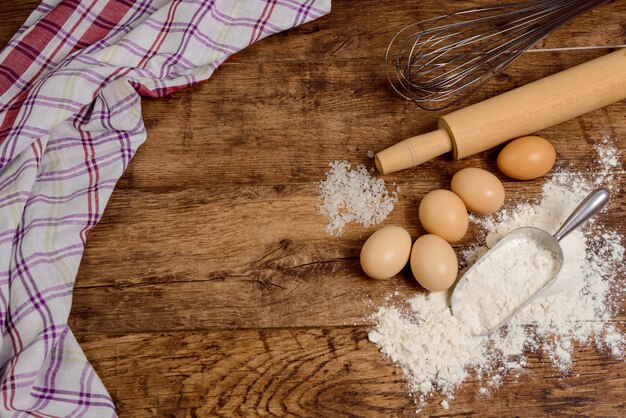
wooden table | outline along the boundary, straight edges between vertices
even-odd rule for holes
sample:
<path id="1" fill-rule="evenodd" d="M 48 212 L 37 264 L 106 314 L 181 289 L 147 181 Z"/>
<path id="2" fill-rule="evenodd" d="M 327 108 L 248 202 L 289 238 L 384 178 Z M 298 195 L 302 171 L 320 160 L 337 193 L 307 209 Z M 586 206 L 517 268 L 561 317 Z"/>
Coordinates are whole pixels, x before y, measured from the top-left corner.
<path id="1" fill-rule="evenodd" d="M 359 269 L 359 248 L 374 228 L 348 227 L 343 239 L 331 238 L 324 231 L 325 219 L 316 213 L 317 183 L 334 159 L 372 165 L 365 152 L 381 150 L 401 139 L 434 128 L 438 114 L 422 111 L 395 95 L 387 85 L 382 58 L 389 39 L 403 24 L 486 1 L 385 1 L 334 1 L 332 14 L 291 31 L 268 38 L 228 60 L 209 81 L 161 100 L 144 100 L 143 113 L 149 136 L 118 185 L 102 220 L 90 236 L 75 287 L 71 326 L 124 417 L 165 416 L 179 417 L 283 415 L 314 416 L 413 416 L 415 409 L 400 372 L 366 338 L 372 323 L 365 317 L 395 288 L 407 296 L 422 291 L 406 272 L 388 281 L 368 280 Z M 476 396 L 477 384 L 469 380 L 448 410 L 441 409 L 435 396 L 424 415 L 543 416 L 550 414 L 625 416 L 626 370 L 624 361 L 613 360 L 589 347 L 578 347 L 572 376 L 562 377 L 542 354 L 530 354 L 530 363 L 519 378 L 509 377 L 490 399 Z M 626 146 L 626 101 L 541 132 L 556 145 L 559 166 L 593 175 L 593 144 L 605 135 L 617 138 L 621 150 Z M 384 177 L 402 187 L 400 203 L 385 223 L 404 225 L 415 238 L 422 233 L 417 214 L 419 200 L 428 190 L 448 186 L 452 174 L 462 167 L 483 167 L 495 173 L 496 149 L 456 163 L 443 157 L 417 168 Z M 615 1 L 586 14 L 547 38 L 539 49 L 626 44 L 626 1 Z M 484 89 L 491 96 L 606 53 L 611 48 L 581 49 L 527 53 Z M 0 2 L 0 46 L 5 43 L 38 2 Z M 599 220 L 625 234 L 626 197 L 622 194 L 612 199 L 610 211 Z M 504 179 L 511 206 L 518 195 L 531 200 L 538 197 L 542 181 L 514 182 Z M 477 241 L 477 231 L 473 227 L 457 249 Z M 623 186 L 624 170 L 614 172 Z"/>

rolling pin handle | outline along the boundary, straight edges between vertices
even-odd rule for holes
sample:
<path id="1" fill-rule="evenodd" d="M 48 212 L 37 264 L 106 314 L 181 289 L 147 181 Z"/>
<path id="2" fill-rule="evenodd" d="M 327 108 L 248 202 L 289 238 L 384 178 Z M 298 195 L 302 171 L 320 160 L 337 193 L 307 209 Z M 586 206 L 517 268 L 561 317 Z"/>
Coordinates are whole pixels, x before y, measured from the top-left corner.
<path id="1" fill-rule="evenodd" d="M 409 138 L 390 147 L 376 154 L 375 159 L 375 163 L 378 170 L 381 174 L 386 174 L 398 171 L 419 165 L 441 155 L 449 152 L 453 150 L 453 145 L 452 140 L 446 129 L 440 129 L 439 130 Z"/>

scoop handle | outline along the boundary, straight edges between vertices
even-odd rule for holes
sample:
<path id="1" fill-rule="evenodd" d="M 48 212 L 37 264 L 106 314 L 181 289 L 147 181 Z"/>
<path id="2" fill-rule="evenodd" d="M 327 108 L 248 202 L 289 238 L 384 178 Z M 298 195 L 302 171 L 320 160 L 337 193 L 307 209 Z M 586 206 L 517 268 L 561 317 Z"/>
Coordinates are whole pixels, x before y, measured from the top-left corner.
<path id="1" fill-rule="evenodd" d="M 600 188 L 589 194 L 578 206 L 562 225 L 560 229 L 554 234 L 554 238 L 559 241 L 576 229 L 599 211 L 608 202 L 610 194 L 608 190 L 604 188 Z"/>

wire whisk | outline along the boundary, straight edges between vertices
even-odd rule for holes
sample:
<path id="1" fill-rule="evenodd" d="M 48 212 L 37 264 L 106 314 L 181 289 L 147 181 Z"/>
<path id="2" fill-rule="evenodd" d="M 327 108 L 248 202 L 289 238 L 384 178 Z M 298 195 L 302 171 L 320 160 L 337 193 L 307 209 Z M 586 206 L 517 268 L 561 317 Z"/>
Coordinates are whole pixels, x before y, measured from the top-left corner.
<path id="1" fill-rule="evenodd" d="M 501 71 L 520 55 L 565 23 L 582 13 L 609 0 L 545 0 L 485 6 L 460 11 L 411 24 L 396 34 L 390 43 L 385 58 L 387 76 L 395 91 L 405 98 L 413 100 L 419 106 L 428 110 L 437 110 L 450 106 L 473 92 Z"/>

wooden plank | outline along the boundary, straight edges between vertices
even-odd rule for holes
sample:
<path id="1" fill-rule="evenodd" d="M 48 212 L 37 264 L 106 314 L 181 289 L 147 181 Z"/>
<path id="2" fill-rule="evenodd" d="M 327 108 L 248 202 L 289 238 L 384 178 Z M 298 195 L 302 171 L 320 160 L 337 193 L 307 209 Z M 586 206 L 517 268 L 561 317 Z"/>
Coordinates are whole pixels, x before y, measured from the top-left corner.
<path id="1" fill-rule="evenodd" d="M 334 62 L 321 66 L 317 64 L 248 64 L 220 69 L 213 79 L 192 89 L 179 92 L 163 100 L 144 102 L 145 123 L 148 129 L 148 138 L 118 186 L 126 188 L 173 187 L 177 188 L 227 184 L 283 184 L 287 182 L 310 182 L 321 178 L 329 161 L 347 159 L 354 163 L 371 163 L 365 155 L 368 150 L 378 151 L 400 140 L 435 129 L 437 116 L 446 112 L 426 112 L 392 93 L 381 68 L 356 62 Z M 571 147 L 607 135 L 617 136 L 621 148 L 626 147 L 626 101 L 540 132 L 554 143 L 561 161 L 567 161 L 585 171 L 588 148 Z M 601 55 L 598 51 L 569 51 L 547 55 L 526 55 L 499 77 L 482 95 L 494 95 Z M 386 177 L 394 181 L 408 181 L 425 171 L 433 173 L 458 167 L 450 164 L 448 158 L 442 157 L 417 169 L 392 174 Z M 470 158 L 467 162 L 474 166 L 484 165 L 485 157 L 492 158 L 493 152 Z M 585 133 L 585 127 L 592 125 L 596 128 Z"/>
<path id="2" fill-rule="evenodd" d="M 222 332 L 79 336 L 79 341 L 116 402 L 120 416 L 145 417 L 159 416 L 178 417 L 234 416 L 388 416 L 415 417 L 415 406 L 409 397 L 400 370 L 382 358 L 375 346 L 367 341 L 365 329 L 352 329 L 324 329 L 254 330 L 235 332 Z M 472 378 L 462 388 L 448 410 L 440 408 L 441 397 L 435 395 L 420 415 L 427 416 L 535 417 L 550 416 L 593 416 L 622 417 L 626 402 L 622 392 L 626 382 L 622 361 L 613 360 L 586 347 L 576 347 L 577 360 L 570 375 L 563 377 L 553 369 L 546 355 L 530 354 L 528 366 L 518 375 L 505 378 L 502 386 L 490 397 L 478 396 L 479 384 Z"/>
<path id="3" fill-rule="evenodd" d="M 13 35 L 23 24 L 27 18 L 40 2 L 40 0 L 21 0 L 17 1 L 4 1 L 0 2 L 0 48 L 1 50 Z"/>
<path id="4" fill-rule="evenodd" d="M 334 60 L 341 59 L 382 59 L 388 43 L 398 30 L 409 24 L 469 7 L 483 6 L 487 3 L 483 0 L 456 2 L 425 2 L 388 1 L 382 4 L 377 0 L 361 0 L 356 8 L 351 0 L 333 0 L 333 11 L 323 18 L 308 24 L 263 40 L 259 46 L 248 48 L 239 55 L 236 62 L 288 60 L 304 61 L 326 59 Z M 626 36 L 623 20 L 619 18 L 626 13 L 626 5 L 619 0 L 594 9 L 563 26 L 539 44 L 537 48 L 547 48 L 614 45 L 626 43 Z M 39 2 L 38 0 L 0 1 L 0 46 L 4 44 L 21 25 Z"/>
<path id="5" fill-rule="evenodd" d="M 264 48 L 249 48 L 239 54 L 234 62 L 289 60 L 304 61 L 363 59 L 381 62 L 386 52 L 389 42 L 396 33 L 409 24 L 468 8 L 497 3 L 483 0 L 438 2 L 434 1 L 411 2 L 401 1 L 387 1 L 383 3 L 376 0 L 359 1 L 357 8 L 351 0 L 338 1 L 333 0 L 333 10 L 329 15 L 311 23 L 264 40 Z M 542 49 L 594 46 L 610 46 L 626 44 L 626 33 L 622 16 L 626 15 L 626 5 L 618 0 L 593 9 L 564 25 L 538 44 L 535 48 Z"/>
<path id="6" fill-rule="evenodd" d="M 145 191 L 118 190 L 114 194 L 103 219 L 90 236 L 77 281 L 71 319 L 72 329 L 92 333 L 222 328 L 338 326 L 367 323 L 366 316 L 372 312 L 372 305 L 380 305 L 394 288 L 406 294 L 422 291 L 408 271 L 388 281 L 369 280 L 361 271 L 358 258 L 361 246 L 374 229 L 350 225 L 342 239 L 331 238 L 324 231 L 325 219 L 315 211 L 317 191 L 313 184 L 279 186 L 225 186 L 208 189 L 189 189 L 178 191 L 149 190 Z M 420 199 L 429 191 L 437 187 L 448 187 L 451 173 L 428 174 L 403 184 L 400 202 L 384 225 L 395 224 L 405 226 L 414 238 L 424 233 L 419 224 L 417 211 Z M 543 179 L 529 182 L 514 182 L 503 178 L 508 195 L 507 207 L 514 205 L 521 197 L 531 200 L 538 197 Z M 599 222 L 625 233 L 626 200 L 622 195 L 614 195 L 608 214 L 599 215 Z M 479 228 L 472 226 L 467 236 L 455 247 L 459 249 L 481 241 Z M 623 184 L 625 174 L 618 174 L 614 184 Z"/>

